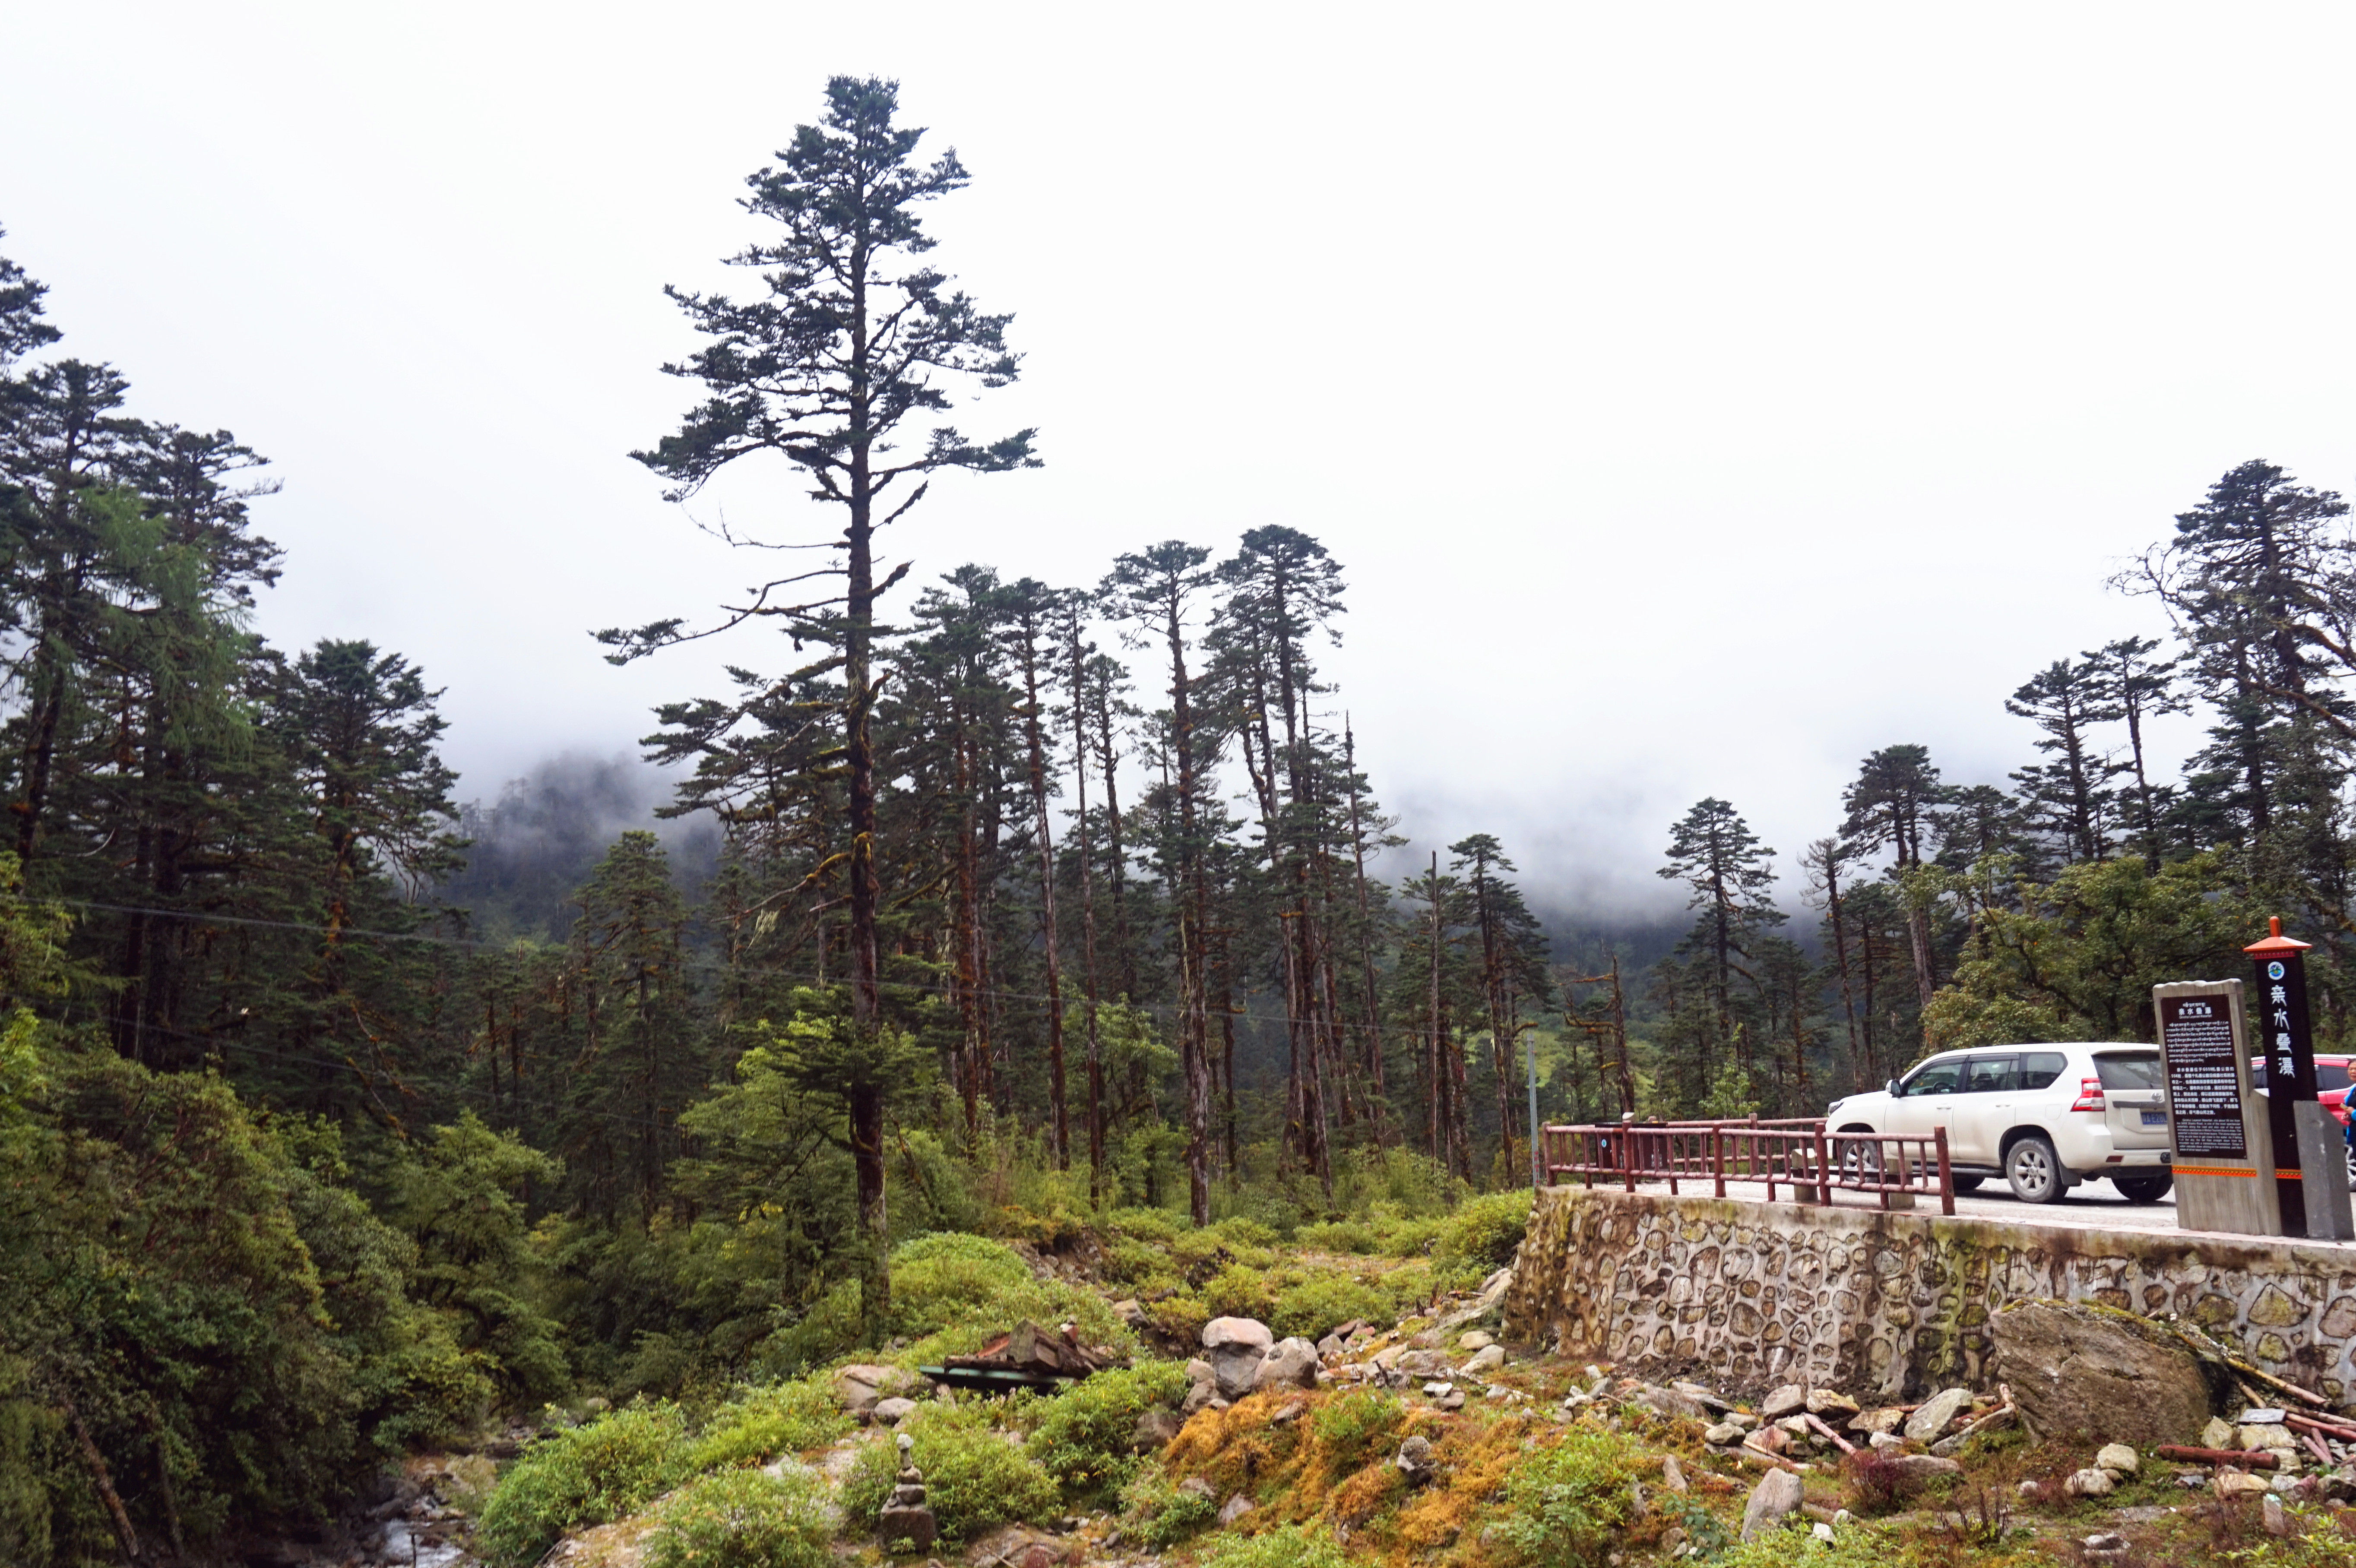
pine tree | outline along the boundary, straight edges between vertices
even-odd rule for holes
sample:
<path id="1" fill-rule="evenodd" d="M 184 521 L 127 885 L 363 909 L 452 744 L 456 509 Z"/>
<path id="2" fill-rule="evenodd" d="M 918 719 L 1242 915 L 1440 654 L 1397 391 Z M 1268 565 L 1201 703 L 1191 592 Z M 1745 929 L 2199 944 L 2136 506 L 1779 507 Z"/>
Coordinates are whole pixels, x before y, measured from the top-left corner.
<path id="1" fill-rule="evenodd" d="M 1713 1059 L 1732 1052 L 1748 1071 L 1755 1040 L 1748 1031 L 1738 1032 L 1732 979 L 1756 980 L 1746 965 L 1755 937 L 1788 918 L 1767 897 L 1776 877 L 1771 863 L 1775 852 L 1762 844 L 1730 802 L 1709 796 L 1697 803 L 1672 829 L 1666 864 L 1656 872 L 1665 880 L 1685 881 L 1693 891 L 1687 907 L 1704 910 L 1689 940 L 1707 959 L 1706 990 L 1716 1021 L 1706 1049 Z"/>
<path id="2" fill-rule="evenodd" d="M 897 83 L 841 76 L 828 81 L 822 122 L 799 127 L 779 163 L 748 176 L 747 211 L 781 226 L 777 240 L 750 246 L 732 261 L 759 271 L 768 296 L 743 303 L 721 294 L 667 290 L 710 344 L 667 372 L 701 381 L 712 395 L 676 432 L 637 457 L 673 484 L 670 497 L 685 500 L 728 464 L 755 453 L 776 454 L 806 473 L 819 499 L 845 508 L 841 564 L 767 581 L 711 628 L 691 634 L 678 619 L 599 634 L 618 661 L 761 618 L 781 619 L 794 636 L 832 648 L 847 790 L 848 951 L 852 1020 L 862 1031 L 881 1027 L 876 760 L 871 718 L 878 698 L 876 603 L 907 569 L 875 579 L 874 534 L 922 499 L 933 474 L 955 469 L 996 473 L 1035 464 L 1033 430 L 976 443 L 939 418 L 951 405 L 945 383 L 963 379 L 993 389 L 1015 379 L 1019 362 L 1004 343 L 1008 315 L 988 314 L 921 259 L 937 242 L 923 229 L 919 208 L 969 180 L 953 150 L 925 165 L 913 161 L 924 130 L 896 124 Z M 851 1105 L 851 1136 L 869 1258 L 862 1274 L 862 1316 L 878 1343 L 890 1322 L 883 1096 L 863 1093 Z M 842 592 L 803 599 L 801 583 L 839 575 Z"/>
<path id="3" fill-rule="evenodd" d="M 2044 733 L 2036 747 L 2054 759 L 2050 765 L 2027 767 L 2013 774 L 2024 804 L 2044 815 L 2050 829 L 2062 843 L 2065 862 L 2102 859 L 2109 845 L 2104 825 L 2112 801 L 2105 785 L 2121 769 L 2096 751 L 2089 729 L 2125 718 L 2125 706 L 2114 699 L 2109 682 L 2091 657 L 2082 664 L 2060 658 L 2023 684 L 2006 703 L 2007 712 L 2029 720 Z"/>

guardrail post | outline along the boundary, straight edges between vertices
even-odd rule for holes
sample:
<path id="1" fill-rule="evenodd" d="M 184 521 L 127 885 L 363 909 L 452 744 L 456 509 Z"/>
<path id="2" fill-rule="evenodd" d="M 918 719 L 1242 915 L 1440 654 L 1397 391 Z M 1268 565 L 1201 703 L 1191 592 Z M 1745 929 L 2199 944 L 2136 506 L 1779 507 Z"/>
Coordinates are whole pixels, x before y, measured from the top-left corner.
<path id="1" fill-rule="evenodd" d="M 1933 1129 L 1934 1133 L 1941 1208 L 1943 1215 L 1952 1217 L 1955 1211 L 1952 1173 L 1950 1165 L 1945 1127 L 1940 1126 Z"/>
<path id="2" fill-rule="evenodd" d="M 1721 1123 L 1713 1123 L 1710 1129 L 1712 1161 L 1716 1198 L 1722 1200 L 1726 1197 L 1726 1175 L 1723 1139 L 1723 1126 Z"/>
<path id="3" fill-rule="evenodd" d="M 1619 1143 L 1621 1162 L 1626 1192 L 1633 1193 L 1636 1187 L 1634 1147 L 1639 1136 L 1631 1123 L 1622 1123 Z"/>
<path id="4" fill-rule="evenodd" d="M 1834 1201 L 1834 1177 L 1829 1159 L 1829 1148 L 1824 1125 L 1820 1122 L 1815 1129 L 1814 1144 L 1819 1202 L 1829 1207 Z"/>

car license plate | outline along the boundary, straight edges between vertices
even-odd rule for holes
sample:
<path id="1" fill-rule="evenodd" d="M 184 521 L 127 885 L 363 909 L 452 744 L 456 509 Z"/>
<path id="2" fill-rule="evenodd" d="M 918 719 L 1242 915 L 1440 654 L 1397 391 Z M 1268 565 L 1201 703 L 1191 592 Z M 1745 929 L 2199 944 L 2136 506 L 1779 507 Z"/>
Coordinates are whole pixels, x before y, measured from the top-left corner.
<path id="1" fill-rule="evenodd" d="M 2168 1116 L 2166 1111 L 2145 1110 L 2141 1112 L 2142 1125 L 2147 1126 L 2167 1125 Z"/>

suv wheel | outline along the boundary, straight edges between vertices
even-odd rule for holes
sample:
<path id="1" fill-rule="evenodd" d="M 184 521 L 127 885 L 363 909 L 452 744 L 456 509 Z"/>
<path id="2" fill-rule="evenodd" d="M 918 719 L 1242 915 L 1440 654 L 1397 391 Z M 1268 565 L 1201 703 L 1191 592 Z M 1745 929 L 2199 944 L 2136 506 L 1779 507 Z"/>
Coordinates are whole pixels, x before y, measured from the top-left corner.
<path id="1" fill-rule="evenodd" d="M 1983 1184 L 1984 1177 L 1977 1175 L 1951 1175 L 1952 1189 L 1958 1195 L 1969 1194 L 1975 1191 Z"/>
<path id="2" fill-rule="evenodd" d="M 2042 1135 L 2032 1134 L 2022 1136 L 2006 1155 L 2005 1171 L 2013 1194 L 2021 1202 L 2041 1205 L 2054 1201 L 2067 1189 L 2067 1180 L 2051 1142 Z"/>
<path id="3" fill-rule="evenodd" d="M 2154 1204 L 2168 1194 L 2172 1186 L 2172 1175 L 2117 1177 L 2112 1179 L 2114 1186 L 2131 1204 Z"/>

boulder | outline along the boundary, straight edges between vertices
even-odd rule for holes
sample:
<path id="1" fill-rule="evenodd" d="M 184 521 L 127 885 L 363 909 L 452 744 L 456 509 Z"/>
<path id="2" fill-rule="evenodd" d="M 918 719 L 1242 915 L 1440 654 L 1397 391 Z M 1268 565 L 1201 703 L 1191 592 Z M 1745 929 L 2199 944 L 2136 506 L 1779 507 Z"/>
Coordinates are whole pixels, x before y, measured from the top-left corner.
<path id="1" fill-rule="evenodd" d="M 2074 1472 L 2065 1480 L 2064 1490 L 2068 1495 L 2075 1497 L 2101 1497 L 2110 1495 L 2116 1484 L 2110 1472 L 2100 1467 L 2086 1467 Z"/>
<path id="2" fill-rule="evenodd" d="M 1459 1337 L 1458 1345 L 1459 1349 L 1470 1352 L 1476 1352 L 1488 1349 L 1495 1343 L 1494 1338 L 1483 1330 L 1471 1330 Z"/>
<path id="3" fill-rule="evenodd" d="M 1164 1446 L 1177 1435 L 1182 1424 L 1178 1416 L 1166 1409 L 1153 1408 L 1141 1413 L 1134 1424 L 1130 1439 L 1131 1451 L 1141 1454 L 1154 1452 Z"/>
<path id="4" fill-rule="evenodd" d="M 2264 1494 L 2271 1491 L 2271 1484 L 2266 1477 L 2227 1467 L 2217 1471 L 2213 1483 L 2216 1495 L 2222 1499 L 2246 1494 Z"/>
<path id="5" fill-rule="evenodd" d="M 1867 1435 L 1894 1433 L 1905 1423 L 1907 1413 L 1899 1407 L 1882 1407 L 1859 1413 L 1847 1424 L 1848 1430 Z"/>
<path id="6" fill-rule="evenodd" d="M 1244 1396 L 1254 1388 L 1259 1368 L 1270 1348 L 1274 1338 L 1267 1326 L 1250 1318 L 1219 1317 L 1207 1322 L 1202 1335 L 1218 1395 L 1231 1401 Z M 1313 1360 L 1313 1347 L 1309 1347 Z"/>
<path id="7" fill-rule="evenodd" d="M 1250 1499 L 1240 1492 L 1230 1498 L 1221 1508 L 1217 1516 L 1219 1522 L 1222 1526 L 1231 1526 L 1238 1520 L 1254 1511 L 1257 1507 Z"/>
<path id="8" fill-rule="evenodd" d="M 1740 1443 L 1744 1429 L 1731 1423 L 1721 1423 L 1707 1429 L 1703 1435 L 1705 1443 L 1718 1446 L 1732 1445 Z"/>
<path id="9" fill-rule="evenodd" d="M 916 1376 L 900 1368 L 877 1365 L 855 1364 L 840 1369 L 833 1376 L 834 1390 L 850 1412 L 863 1418 L 869 1415 L 882 1399 L 915 1392 L 919 1385 Z"/>
<path id="10" fill-rule="evenodd" d="M 1503 1365 L 1506 1359 L 1505 1351 L 1499 1346 L 1492 1343 L 1478 1349 L 1467 1361 L 1462 1370 L 1465 1373 L 1477 1374 L 1484 1373 Z"/>
<path id="11" fill-rule="evenodd" d="M 2224 1449 L 2233 1445 L 2235 1440 L 2233 1424 L 2220 1417 L 2212 1417 L 2204 1427 L 2200 1445 L 2214 1449 Z"/>
<path id="12" fill-rule="evenodd" d="M 1746 1503 L 1739 1539 L 1746 1542 L 1780 1525 L 1783 1519 L 1800 1507 L 1804 1493 L 1799 1475 L 1780 1468 L 1770 1469 L 1754 1488 Z"/>
<path id="13" fill-rule="evenodd" d="M 1807 1412 L 1829 1420 L 1836 1416 L 1853 1417 L 1861 1413 L 1858 1403 L 1851 1397 L 1831 1390 L 1811 1389 L 1806 1395 L 1805 1405 Z"/>
<path id="14" fill-rule="evenodd" d="M 2298 1444 L 2286 1425 L 2273 1424 L 2248 1424 L 2237 1427 L 2235 1433 L 2235 1446 L 2244 1451 L 2297 1451 Z"/>
<path id="15" fill-rule="evenodd" d="M 1662 1483 L 1664 1489 L 1682 1494 L 1688 1491 L 1688 1483 L 1677 1460 L 1674 1455 L 1665 1455 L 1663 1461 L 1663 1478 Z"/>
<path id="16" fill-rule="evenodd" d="M 2105 1445 L 2096 1454 L 2094 1463 L 2096 1467 L 2119 1476 L 2133 1476 L 2139 1472 L 2139 1456 L 2134 1448 L 2126 1445 L 2113 1443 Z"/>
<path id="17" fill-rule="evenodd" d="M 1432 1479 L 1435 1473 L 1432 1449 L 1429 1440 L 1420 1435 L 1412 1435 L 1404 1440 L 1393 1461 L 1410 1486 L 1423 1485 Z"/>
<path id="18" fill-rule="evenodd" d="M 2044 1300 L 2014 1303 L 1990 1318 L 1997 1375 L 2008 1383 L 2023 1419 L 2040 1439 L 2115 1441 L 2136 1445 L 2181 1442 L 2212 1416 L 2211 1393 L 2201 1361 L 2182 1341 L 2164 1328 L 2124 1312 L 2083 1304 Z"/>
<path id="19" fill-rule="evenodd" d="M 916 1402 L 904 1397 L 895 1396 L 878 1400 L 870 1410 L 870 1416 L 873 1421 L 889 1425 L 895 1425 L 916 1408 Z"/>
<path id="20" fill-rule="evenodd" d="M 1805 1408 L 1806 1390 L 1801 1385 L 1794 1383 L 1781 1386 L 1771 1392 L 1761 1405 L 1759 1413 L 1764 1420 L 1772 1421 L 1799 1413 Z"/>
<path id="21" fill-rule="evenodd" d="M 877 1516 L 878 1536 L 887 1546 L 896 1547 L 901 1542 L 910 1543 L 907 1549 L 916 1552 L 928 1552 L 935 1542 L 937 1533 L 937 1522 L 930 1509 L 921 1504 L 914 1507 L 884 1507 Z"/>
<path id="22" fill-rule="evenodd" d="M 1954 1459 L 1924 1454 L 1893 1454 L 1890 1458 L 1891 1465 L 1907 1477 L 1919 1480 L 1943 1476 L 1961 1475 L 1964 1467 Z"/>
<path id="23" fill-rule="evenodd" d="M 1969 1389 L 1951 1388 L 1935 1394 L 1922 1403 L 1905 1422 L 1903 1433 L 1907 1440 L 1928 1444 L 1943 1436 L 1958 1415 L 1970 1408 L 1972 1398 Z"/>
<path id="24" fill-rule="evenodd" d="M 1272 1332 L 1263 1322 L 1245 1317 L 1222 1317 L 1210 1319 L 1202 1330 L 1201 1342 L 1205 1350 L 1215 1351 L 1231 1346 L 1246 1346 L 1265 1350 L 1275 1341 Z"/>
<path id="25" fill-rule="evenodd" d="M 1252 1386 L 1256 1389 L 1288 1387 L 1315 1387 L 1320 1360 L 1315 1346 L 1305 1339 L 1289 1338 L 1273 1346 L 1254 1366 Z"/>

